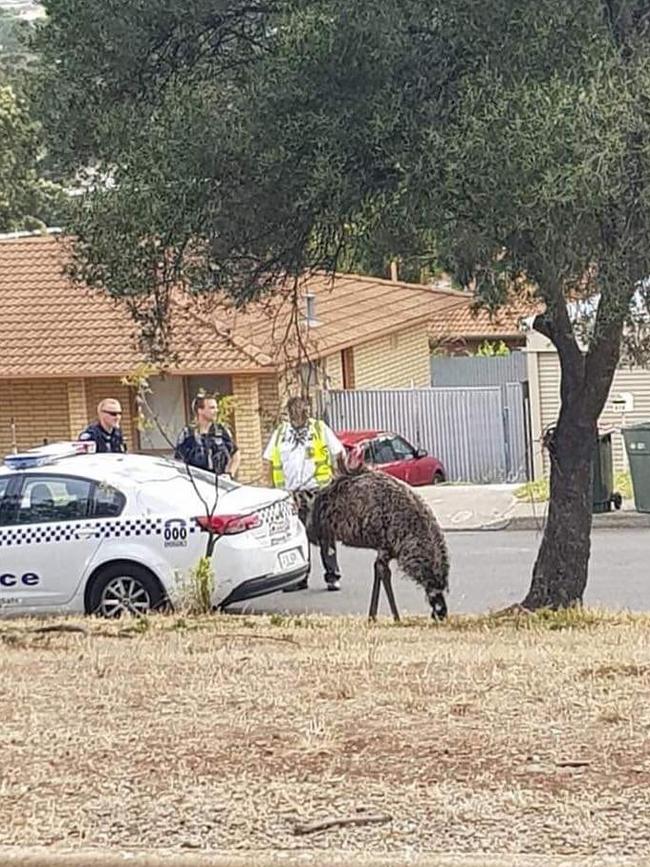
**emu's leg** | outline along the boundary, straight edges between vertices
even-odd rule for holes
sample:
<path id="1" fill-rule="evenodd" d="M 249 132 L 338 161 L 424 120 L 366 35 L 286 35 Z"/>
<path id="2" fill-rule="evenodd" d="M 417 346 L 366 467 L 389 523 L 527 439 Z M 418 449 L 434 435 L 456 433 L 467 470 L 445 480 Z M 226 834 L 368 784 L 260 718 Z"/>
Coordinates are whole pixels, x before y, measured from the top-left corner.
<path id="1" fill-rule="evenodd" d="M 389 606 L 395 622 L 399 622 L 400 618 L 395 599 L 392 583 L 391 573 L 389 565 L 386 563 L 382 568 L 382 581 L 389 604 Z"/>
<path id="2" fill-rule="evenodd" d="M 383 585 L 387 596 L 391 612 L 395 621 L 399 622 L 400 619 L 392 586 L 389 561 L 384 554 L 380 554 L 377 558 L 374 564 L 374 578 L 369 615 L 369 619 L 376 620 L 381 585 Z"/>
<path id="3" fill-rule="evenodd" d="M 380 588 L 381 584 L 380 561 L 378 557 L 374 564 L 374 579 L 373 583 L 369 613 L 369 620 L 374 621 L 376 620 L 378 607 Z"/>

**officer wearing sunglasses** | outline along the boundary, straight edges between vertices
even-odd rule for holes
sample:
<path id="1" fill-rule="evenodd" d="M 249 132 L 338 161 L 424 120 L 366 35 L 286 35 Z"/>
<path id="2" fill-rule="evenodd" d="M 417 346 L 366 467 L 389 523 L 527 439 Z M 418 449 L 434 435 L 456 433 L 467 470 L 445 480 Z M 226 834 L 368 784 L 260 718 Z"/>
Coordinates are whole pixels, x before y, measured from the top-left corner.
<path id="1" fill-rule="evenodd" d="M 101 453 L 111 452 L 116 453 L 126 452 L 126 446 L 120 426 L 122 411 L 119 401 L 108 398 L 99 403 L 97 409 L 97 420 L 86 427 L 79 436 L 79 440 L 86 441 L 94 441 L 96 445 L 96 452 Z"/>

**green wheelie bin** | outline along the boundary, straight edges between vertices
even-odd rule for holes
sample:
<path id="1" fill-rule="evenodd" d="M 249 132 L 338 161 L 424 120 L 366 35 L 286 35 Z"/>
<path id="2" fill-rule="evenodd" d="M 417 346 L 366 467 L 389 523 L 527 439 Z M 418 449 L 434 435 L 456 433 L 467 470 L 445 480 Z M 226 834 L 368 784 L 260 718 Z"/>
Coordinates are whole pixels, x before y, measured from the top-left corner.
<path id="1" fill-rule="evenodd" d="M 624 437 L 634 494 L 635 507 L 638 512 L 650 513 L 650 422 L 644 422 L 623 429 Z"/>
<path id="2" fill-rule="evenodd" d="M 592 456 L 592 513 L 610 512 L 613 506 L 617 509 L 621 508 L 622 499 L 619 494 L 614 491 L 614 481 L 612 447 L 612 437 L 610 432 L 597 435 Z"/>

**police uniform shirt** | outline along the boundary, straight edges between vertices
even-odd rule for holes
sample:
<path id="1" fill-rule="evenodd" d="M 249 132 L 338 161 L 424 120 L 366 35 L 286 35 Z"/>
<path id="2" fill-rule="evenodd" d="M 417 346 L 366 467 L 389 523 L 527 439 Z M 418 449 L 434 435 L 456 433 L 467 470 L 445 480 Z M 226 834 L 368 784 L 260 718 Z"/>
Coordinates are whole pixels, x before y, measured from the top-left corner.
<path id="1" fill-rule="evenodd" d="M 88 425 L 87 427 L 79 436 L 79 441 L 92 441 L 96 443 L 96 453 L 121 453 L 126 452 L 126 446 L 121 429 L 115 426 L 112 431 L 108 432 L 103 428 L 99 422 L 95 422 Z"/>
<path id="2" fill-rule="evenodd" d="M 175 458 L 195 467 L 221 474 L 225 472 L 231 457 L 237 452 L 238 448 L 228 430 L 221 424 L 213 424 L 206 433 L 201 434 L 195 426 L 184 427 L 178 438 L 175 453 Z"/>

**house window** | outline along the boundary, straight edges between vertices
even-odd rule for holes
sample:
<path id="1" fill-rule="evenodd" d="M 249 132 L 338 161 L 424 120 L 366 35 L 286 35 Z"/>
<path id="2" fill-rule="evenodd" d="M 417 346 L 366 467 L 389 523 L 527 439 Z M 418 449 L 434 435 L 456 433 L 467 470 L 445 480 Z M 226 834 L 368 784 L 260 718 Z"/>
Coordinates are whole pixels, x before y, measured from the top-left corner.
<path id="1" fill-rule="evenodd" d="M 186 414 L 188 422 L 191 420 L 192 416 L 191 404 L 194 397 L 202 390 L 219 398 L 224 396 L 233 394 L 232 378 L 230 376 L 214 375 L 206 375 L 202 376 L 191 376 L 185 377 Z M 227 425 L 233 435 L 236 439 L 236 430 L 234 414 L 233 417 L 228 418 Z"/>
<path id="2" fill-rule="evenodd" d="M 201 390 L 219 396 L 228 395 L 232 395 L 232 378 L 228 376 L 210 375 L 204 376 L 191 376 L 185 377 L 187 400 L 187 408 L 188 418 L 191 414 L 191 402 L 195 395 Z"/>
<path id="3" fill-rule="evenodd" d="M 226 376 L 206 375 L 184 377 L 178 376 L 154 377 L 150 379 L 151 392 L 146 399 L 152 411 L 147 420 L 147 426 L 145 430 L 140 431 L 140 449 L 145 452 L 160 452 L 170 454 L 180 432 L 191 420 L 191 400 L 201 390 L 219 395 L 232 394 L 232 379 Z"/>
<path id="4" fill-rule="evenodd" d="M 165 377 L 151 377 L 150 381 L 151 393 L 146 396 L 151 412 L 145 413 L 146 425 L 144 429 L 140 431 L 140 449 L 145 452 L 156 452 L 171 453 L 173 446 L 180 431 L 186 424 L 185 398 L 183 378 L 175 375 Z"/>
<path id="5" fill-rule="evenodd" d="M 352 348 L 347 348 L 342 351 L 341 355 L 343 382 L 343 389 L 355 389 L 354 353 Z"/>

